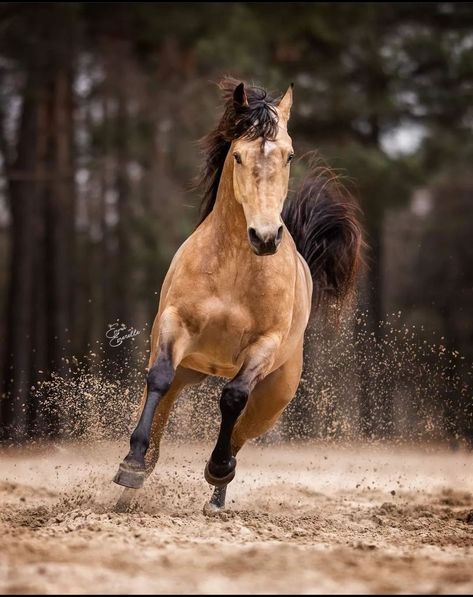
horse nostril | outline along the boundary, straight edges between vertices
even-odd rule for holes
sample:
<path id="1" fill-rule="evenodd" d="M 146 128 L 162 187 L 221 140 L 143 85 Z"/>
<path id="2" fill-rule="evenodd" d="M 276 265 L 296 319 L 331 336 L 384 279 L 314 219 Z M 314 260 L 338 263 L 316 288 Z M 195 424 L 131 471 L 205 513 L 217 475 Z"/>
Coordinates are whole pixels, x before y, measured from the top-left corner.
<path id="1" fill-rule="evenodd" d="M 249 226 L 248 233 L 249 238 L 252 243 L 257 245 L 261 243 L 261 239 L 254 228 Z"/>
<path id="2" fill-rule="evenodd" d="M 278 244 L 281 240 L 283 235 L 283 226 L 281 225 L 278 229 L 276 238 L 276 242 L 278 242 Z"/>

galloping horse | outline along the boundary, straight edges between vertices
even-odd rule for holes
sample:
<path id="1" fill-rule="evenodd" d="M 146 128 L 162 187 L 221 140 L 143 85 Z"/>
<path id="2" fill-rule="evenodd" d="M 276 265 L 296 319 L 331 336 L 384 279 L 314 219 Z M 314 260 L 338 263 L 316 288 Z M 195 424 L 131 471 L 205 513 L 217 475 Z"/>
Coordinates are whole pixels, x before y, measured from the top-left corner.
<path id="1" fill-rule="evenodd" d="M 215 447 L 205 468 L 205 479 L 216 488 L 206 509 L 217 510 L 224 507 L 226 488 L 235 476 L 236 456 L 246 441 L 261 435 L 273 426 L 294 396 L 301 377 L 304 333 L 313 307 L 325 300 L 343 301 L 351 292 L 360 260 L 361 232 L 356 217 L 357 207 L 347 193 L 340 192 L 338 184 L 325 173 L 306 180 L 296 197 L 284 205 L 288 190 L 290 166 L 294 153 L 287 127 L 293 98 L 292 84 L 280 100 L 272 98 L 262 89 L 224 78 L 220 85 L 225 101 L 224 113 L 217 127 L 204 140 L 206 159 L 200 186 L 203 190 L 201 223 L 175 254 L 161 290 L 159 309 L 152 328 L 149 367 L 139 423 L 131 436 L 129 453 L 120 466 L 113 481 L 128 488 L 139 489 L 158 461 L 160 440 L 173 403 L 185 385 L 199 383 L 209 375 L 227 378 L 220 400 L 221 424 Z"/>

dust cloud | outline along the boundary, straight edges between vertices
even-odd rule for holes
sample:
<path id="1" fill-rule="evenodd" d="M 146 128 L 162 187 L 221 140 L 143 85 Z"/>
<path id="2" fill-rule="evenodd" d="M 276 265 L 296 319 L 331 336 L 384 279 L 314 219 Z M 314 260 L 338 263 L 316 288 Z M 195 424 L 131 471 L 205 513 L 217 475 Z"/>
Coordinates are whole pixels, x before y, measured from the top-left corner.
<path id="1" fill-rule="evenodd" d="M 342 321 L 336 335 L 309 332 L 305 367 L 298 395 L 277 427 L 262 439 L 244 447 L 238 458 L 237 475 L 228 490 L 227 509 L 216 517 L 204 517 L 203 507 L 211 492 L 202 473 L 218 432 L 218 397 L 223 380 L 212 380 L 185 393 L 178 401 L 164 437 L 159 465 L 142 490 L 136 491 L 128 513 L 117 512 L 116 504 L 122 490 L 111 481 L 127 449 L 128 435 L 136 419 L 145 378 L 135 356 L 121 361 L 119 370 L 95 349 L 87 359 L 67 361 L 68 376 L 53 375 L 31 389 L 35 402 L 40 405 L 38 424 L 44 435 L 23 448 L 5 446 L 0 453 L 0 531 L 4 540 L 0 558 L 0 593 L 106 593 L 473 593 L 473 455 L 465 438 L 471 430 L 471 367 L 459 354 L 446 348 L 444 338 L 429 338 L 419 330 L 401 324 L 399 314 L 383 324 L 382 334 L 373 335 L 361 314 L 356 320 Z M 40 420 L 59 422 L 61 436 L 49 439 Z M 146 363 L 146 353 L 137 360 Z"/>

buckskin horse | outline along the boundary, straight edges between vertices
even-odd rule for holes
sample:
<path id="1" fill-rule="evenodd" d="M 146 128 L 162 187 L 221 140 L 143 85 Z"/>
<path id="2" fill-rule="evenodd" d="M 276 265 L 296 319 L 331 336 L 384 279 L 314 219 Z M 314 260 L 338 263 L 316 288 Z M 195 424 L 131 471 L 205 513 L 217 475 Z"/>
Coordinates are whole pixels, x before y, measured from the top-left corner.
<path id="1" fill-rule="evenodd" d="M 139 421 L 131 436 L 129 453 L 120 465 L 114 481 L 127 488 L 139 489 L 157 463 L 161 438 L 172 406 L 180 392 L 189 384 L 199 383 L 209 375 L 227 378 L 220 400 L 221 421 L 217 441 L 205 468 L 205 478 L 215 489 L 206 509 L 209 513 L 224 508 L 227 485 L 234 479 L 237 454 L 246 442 L 269 430 L 295 395 L 301 376 L 304 334 L 312 309 L 332 300 L 340 304 L 351 294 L 360 260 L 361 235 L 356 203 L 326 170 L 307 178 L 294 198 L 285 202 L 294 150 L 287 128 L 293 97 L 292 84 L 279 100 L 268 95 L 264 89 L 226 78 L 219 84 L 226 104 L 217 127 L 202 140 L 206 158 L 200 182 L 202 197 L 200 224 L 175 254 L 162 287 L 158 312 L 152 328 L 149 366 Z"/>

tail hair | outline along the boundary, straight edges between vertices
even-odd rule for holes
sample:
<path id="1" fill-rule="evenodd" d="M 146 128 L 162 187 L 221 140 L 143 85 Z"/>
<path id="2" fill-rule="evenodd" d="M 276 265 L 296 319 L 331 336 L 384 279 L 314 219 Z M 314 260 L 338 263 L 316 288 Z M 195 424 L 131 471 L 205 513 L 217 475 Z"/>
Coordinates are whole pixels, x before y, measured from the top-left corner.
<path id="1" fill-rule="evenodd" d="M 361 227 L 358 216 L 360 211 L 356 201 L 340 181 L 337 175 L 326 167 L 313 166 L 301 185 L 295 197 L 286 202 L 282 215 L 284 221 L 295 242 L 297 249 L 309 266 L 314 286 L 312 303 L 314 308 L 333 305 L 340 308 L 352 297 L 358 272 L 362 262 L 362 250 L 363 244 Z"/>

